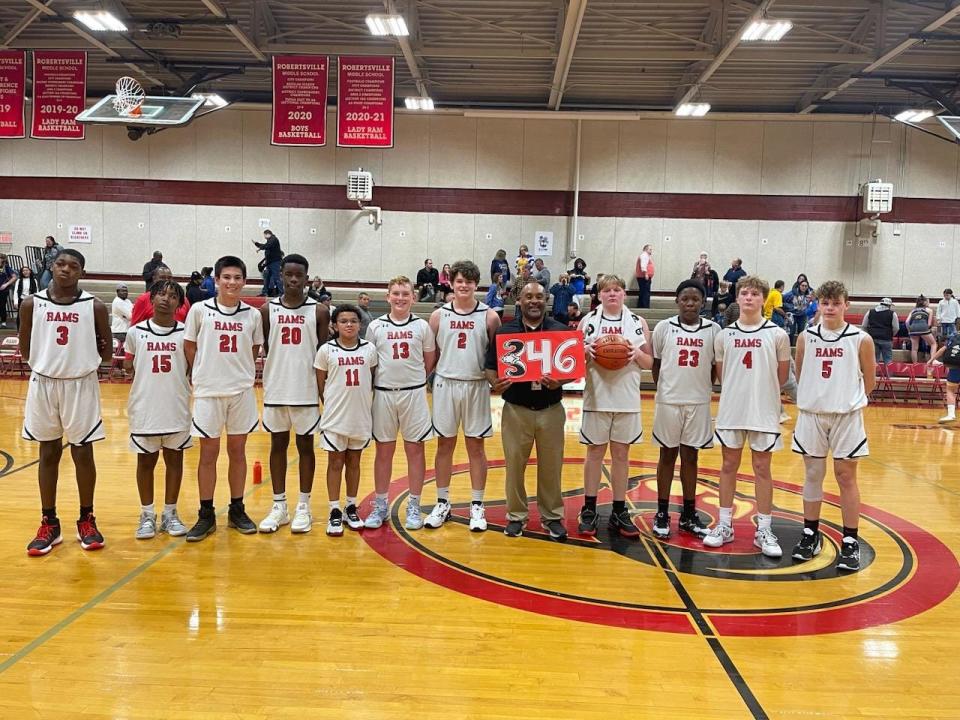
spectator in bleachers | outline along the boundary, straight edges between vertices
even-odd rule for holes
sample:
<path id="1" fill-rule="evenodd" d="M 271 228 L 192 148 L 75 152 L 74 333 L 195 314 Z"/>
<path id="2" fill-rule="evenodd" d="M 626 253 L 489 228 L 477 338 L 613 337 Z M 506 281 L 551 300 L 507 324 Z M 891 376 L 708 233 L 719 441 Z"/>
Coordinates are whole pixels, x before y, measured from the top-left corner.
<path id="1" fill-rule="evenodd" d="M 372 321 L 372 317 L 369 310 L 371 298 L 367 292 L 359 292 L 357 307 L 359 311 L 359 315 L 361 324 L 359 336 L 361 339 L 365 339 L 368 326 Z"/>
<path id="2" fill-rule="evenodd" d="M 545 288 L 551 288 L 551 275 L 549 269 L 545 267 L 544 261 L 540 258 L 537 258 L 534 262 L 534 268 L 531 274 L 531 279 L 541 284 Z"/>
<path id="3" fill-rule="evenodd" d="M 721 288 L 721 296 L 718 302 L 728 306 L 735 301 L 736 285 L 739 279 L 747 275 L 746 271 L 742 267 L 742 258 L 734 258 L 731 262 L 731 266 L 726 272 L 722 279 Z"/>
<path id="4" fill-rule="evenodd" d="M 954 296 L 952 289 L 948 288 L 943 291 L 943 299 L 938 302 L 936 314 L 936 321 L 940 328 L 940 336 L 944 342 L 955 334 L 957 321 L 960 317 L 960 304 Z"/>
<path id="5" fill-rule="evenodd" d="M 33 271 L 29 266 L 25 265 L 20 270 L 19 276 L 14 286 L 12 295 L 15 307 L 19 307 L 24 298 L 28 297 L 39 291 L 40 287 L 36 276 Z"/>
<path id="6" fill-rule="evenodd" d="M 705 305 L 702 315 L 707 313 L 707 305 L 709 305 L 709 316 L 711 319 L 716 317 L 720 296 L 720 280 L 717 272 L 712 269 L 708 261 L 703 260 L 696 266 L 696 270 L 690 278 L 702 284 L 706 292 Z M 701 253 L 702 258 L 707 253 Z"/>
<path id="7" fill-rule="evenodd" d="M 780 327 L 784 327 L 786 314 L 783 309 L 783 290 L 786 283 L 782 280 L 776 280 L 768 295 L 763 308 L 763 316 Z"/>
<path id="8" fill-rule="evenodd" d="M 190 279 L 186 287 L 186 297 L 191 305 L 195 304 L 211 297 L 204 288 L 202 284 L 203 278 L 200 272 L 193 271 Z"/>
<path id="9" fill-rule="evenodd" d="M 504 297 L 507 293 L 502 273 L 498 271 L 491 276 L 493 281 L 489 287 L 484 303 L 496 312 L 499 317 L 503 318 L 504 308 Z"/>
<path id="10" fill-rule="evenodd" d="M 599 292 L 599 286 L 604 276 L 604 273 L 597 273 L 596 280 L 589 289 L 590 309 L 591 311 L 595 309 L 600 305 Z"/>
<path id="11" fill-rule="evenodd" d="M 907 328 L 909 333 L 911 345 L 911 358 L 913 363 L 917 363 L 921 340 L 929 346 L 928 354 L 931 358 L 937 352 L 937 343 L 931 330 L 934 324 L 933 312 L 929 305 L 929 300 L 923 295 L 919 295 L 915 307 L 910 313 L 907 320 Z"/>
<path id="12" fill-rule="evenodd" d="M 252 241 L 259 251 L 263 250 L 264 256 L 262 260 L 264 281 L 262 295 L 271 297 L 280 295 L 283 291 L 280 273 L 281 264 L 284 254 L 278 237 L 269 229 L 265 229 L 263 233 L 264 243 Z"/>
<path id="13" fill-rule="evenodd" d="M 162 251 L 155 250 L 150 261 L 145 264 L 142 271 L 142 276 L 145 286 L 145 291 L 148 292 L 154 280 L 154 273 L 160 266 L 164 266 Z"/>
<path id="14" fill-rule="evenodd" d="M 561 273 L 559 277 L 559 282 L 555 284 L 550 288 L 549 292 L 553 299 L 552 312 L 553 317 L 557 320 L 565 323 L 569 322 L 569 306 L 572 304 L 579 304 L 567 273 Z"/>
<path id="15" fill-rule="evenodd" d="M 122 283 L 116 286 L 116 295 L 111 304 L 111 330 L 114 340 L 124 344 L 129 327 L 133 306 L 128 296 L 128 286 Z"/>
<path id="16" fill-rule="evenodd" d="M 643 246 L 642 251 L 638 258 L 636 263 L 635 274 L 638 284 L 638 301 L 637 308 L 650 308 L 650 295 L 652 280 L 654 275 L 653 250 L 652 245 L 648 244 Z"/>
<path id="17" fill-rule="evenodd" d="M 885 296 L 876 307 L 867 312 L 864 316 L 861 327 L 874 340 L 876 361 L 885 364 L 892 362 L 893 337 L 899 332 L 900 321 L 893 309 L 893 303 L 891 298 Z"/>
<path id="18" fill-rule="evenodd" d="M 439 272 L 434 268 L 432 259 L 428 258 L 424 262 L 424 266 L 417 272 L 415 288 L 418 293 L 418 301 L 425 302 L 432 302 L 436 297 L 439 284 Z"/>
<path id="19" fill-rule="evenodd" d="M 515 262 L 516 275 L 520 275 L 523 268 L 531 266 L 533 261 L 532 256 L 527 245 L 521 244 L 518 249 L 518 256 Z"/>
<path id="20" fill-rule="evenodd" d="M 40 282 L 39 280 L 40 289 L 45 289 L 49 284 L 52 279 L 52 272 L 53 264 L 63 247 L 56 243 L 53 236 L 46 236 L 42 264 Z"/>
<path id="21" fill-rule="evenodd" d="M 153 317 L 154 311 L 149 292 L 145 292 L 138 297 L 134 304 L 131 312 L 130 325 L 133 326 L 145 320 Z M 156 282 L 169 280 L 173 280 L 172 271 L 165 265 L 161 265 L 155 269 L 150 286 Z M 174 316 L 177 321 L 184 322 L 188 311 L 191 305 L 189 301 L 185 300 L 176 311 Z"/>
<path id="22" fill-rule="evenodd" d="M 575 294 L 580 295 L 585 294 L 590 281 L 590 277 L 586 272 L 586 263 L 583 259 L 579 257 L 575 259 L 573 268 L 567 271 L 568 279 L 569 283 Z"/>
<path id="23" fill-rule="evenodd" d="M 450 276 L 450 264 L 444 264 L 439 274 L 439 278 L 438 289 L 441 294 L 445 296 L 447 293 L 452 292 L 452 280 Z"/>
<path id="24" fill-rule="evenodd" d="M 320 302 L 323 295 L 325 295 L 332 298 L 332 295 L 325 286 L 320 276 L 315 276 L 312 281 L 308 293 L 309 297 Z"/>
<path id="25" fill-rule="evenodd" d="M 583 316 L 579 304 L 575 301 L 568 303 L 568 312 L 567 310 L 568 326 L 572 329 L 577 329 Z"/>
<path id="26" fill-rule="evenodd" d="M 797 292 L 801 287 L 801 283 L 806 283 L 808 288 L 812 287 L 807 276 L 803 273 L 800 273 L 794 283 L 791 289 L 792 292 Z"/>
<path id="27" fill-rule="evenodd" d="M 11 289 L 17 280 L 17 274 L 9 264 L 5 254 L 0 253 L 0 328 L 7 328 L 7 309 L 9 293 Z"/>
<path id="28" fill-rule="evenodd" d="M 783 297 L 784 310 L 791 314 L 793 322 L 790 334 L 791 344 L 795 345 L 797 336 L 806 328 L 809 317 L 808 313 L 811 303 L 816 300 L 807 280 L 798 278 L 796 288 L 787 293 Z M 799 278 L 806 278 L 802 274 Z"/>
<path id="29" fill-rule="evenodd" d="M 202 277 L 201 286 L 204 290 L 206 294 L 206 298 L 208 299 L 216 296 L 216 288 L 214 279 L 212 274 L 213 272 L 213 268 L 209 266 L 201 268 L 201 273 Z"/>
<path id="30" fill-rule="evenodd" d="M 508 284 L 511 279 L 510 263 L 506 260 L 506 251 L 503 249 L 499 249 L 491 263 L 490 277 L 492 282 L 495 282 L 494 278 L 498 271 L 501 275 L 501 279 L 504 285 Z"/>
<path id="31" fill-rule="evenodd" d="M 709 257 L 707 251 L 701 251 L 698 257 L 693 266 L 691 276 L 692 280 L 698 273 L 701 267 L 709 262 Z"/>

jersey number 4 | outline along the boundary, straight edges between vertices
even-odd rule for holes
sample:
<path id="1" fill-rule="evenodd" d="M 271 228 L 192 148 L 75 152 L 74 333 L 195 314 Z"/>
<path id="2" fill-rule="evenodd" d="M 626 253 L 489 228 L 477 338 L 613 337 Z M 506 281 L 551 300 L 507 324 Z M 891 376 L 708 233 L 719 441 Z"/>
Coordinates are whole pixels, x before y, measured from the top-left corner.
<path id="1" fill-rule="evenodd" d="M 302 338 L 302 328 L 296 327 L 285 326 L 281 328 L 281 344 L 290 345 L 297 345 L 301 344 Z"/>
<path id="2" fill-rule="evenodd" d="M 682 367 L 698 367 L 699 363 L 699 351 L 693 350 L 682 349 L 679 350 L 678 365 Z"/>
<path id="3" fill-rule="evenodd" d="M 237 335 L 221 335 L 219 339 L 219 352 L 224 353 L 230 352 L 237 353 Z"/>

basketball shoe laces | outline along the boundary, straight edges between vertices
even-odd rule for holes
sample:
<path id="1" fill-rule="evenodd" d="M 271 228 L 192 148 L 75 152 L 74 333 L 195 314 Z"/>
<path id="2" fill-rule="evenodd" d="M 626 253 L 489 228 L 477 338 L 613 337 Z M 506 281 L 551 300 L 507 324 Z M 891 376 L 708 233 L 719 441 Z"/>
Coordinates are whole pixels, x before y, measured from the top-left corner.
<path id="1" fill-rule="evenodd" d="M 78 528 L 82 539 L 96 534 L 97 532 L 96 528 L 91 519 L 93 516 L 89 514 L 79 521 Z"/>
<path id="2" fill-rule="evenodd" d="M 44 517 L 38 530 L 36 536 L 36 540 L 48 541 L 54 536 L 56 528 L 55 525 L 48 522 L 46 517 Z"/>

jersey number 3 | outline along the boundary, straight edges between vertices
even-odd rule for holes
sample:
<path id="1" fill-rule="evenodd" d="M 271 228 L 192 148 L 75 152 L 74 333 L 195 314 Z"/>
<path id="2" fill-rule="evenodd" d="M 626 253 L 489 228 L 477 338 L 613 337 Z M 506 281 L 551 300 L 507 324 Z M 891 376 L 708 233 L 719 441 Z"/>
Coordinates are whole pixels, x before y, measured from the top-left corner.
<path id="1" fill-rule="evenodd" d="M 678 365 L 682 367 L 698 367 L 699 363 L 699 351 L 693 350 L 682 349 L 679 350 Z"/>
<path id="2" fill-rule="evenodd" d="M 57 336 L 56 339 L 56 344 L 59 345 L 64 346 L 68 344 L 69 328 L 68 326 L 58 326 L 56 329 Z"/>

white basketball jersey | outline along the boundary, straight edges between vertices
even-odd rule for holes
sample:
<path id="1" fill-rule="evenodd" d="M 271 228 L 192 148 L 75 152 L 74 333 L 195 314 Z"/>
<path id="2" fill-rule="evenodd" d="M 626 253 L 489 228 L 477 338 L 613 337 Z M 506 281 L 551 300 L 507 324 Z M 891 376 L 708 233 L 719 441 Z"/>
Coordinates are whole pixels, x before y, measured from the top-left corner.
<path id="1" fill-rule="evenodd" d="M 240 394 L 254 385 L 255 377 L 254 345 L 263 345 L 262 320 L 259 311 L 241 301 L 236 308 L 221 308 L 215 297 L 191 307 L 186 320 L 185 339 L 197 343 L 197 350 L 192 376 L 195 397 L 228 397 Z"/>
<path id="2" fill-rule="evenodd" d="M 821 323 L 805 330 L 803 362 L 798 380 L 797 405 L 800 410 L 813 413 L 848 413 L 861 409 L 868 404 L 859 358 L 860 345 L 866 335 L 864 331 L 849 324 L 839 331 L 828 330 Z"/>
<path id="3" fill-rule="evenodd" d="M 268 351 L 263 370 L 264 406 L 318 406 L 319 396 L 313 364 L 319 344 L 316 317 L 317 301 L 308 298 L 299 306 L 292 308 L 284 306 L 280 298 L 269 301 L 269 325 Z"/>
<path id="4" fill-rule="evenodd" d="M 426 383 L 424 360 L 424 353 L 435 350 L 435 339 L 428 322 L 415 315 L 410 315 L 406 321 L 397 324 L 388 314 L 371 321 L 365 338 L 377 348 L 378 358 L 376 387 L 391 390 L 420 387 Z"/>
<path id="5" fill-rule="evenodd" d="M 606 412 L 639 412 L 641 408 L 640 386 L 642 369 L 633 361 L 625 367 L 617 370 L 609 370 L 593 362 L 587 361 L 586 378 L 583 400 L 583 410 Z M 647 343 L 640 318 L 623 307 L 619 317 L 611 318 L 604 315 L 602 305 L 584 316 L 577 328 L 583 333 L 585 342 L 592 342 L 606 335 L 618 335 L 628 340 L 635 347 L 641 347 Z"/>
<path id="6" fill-rule="evenodd" d="M 780 434 L 780 388 L 778 376 L 778 363 L 790 359 L 789 339 L 785 331 L 766 319 L 758 326 L 741 326 L 739 321 L 719 331 L 715 340 L 715 361 L 723 364 L 719 408 L 716 423 L 718 429 L 752 430 Z"/>
<path id="7" fill-rule="evenodd" d="M 33 295 L 33 309 L 29 364 L 33 372 L 46 377 L 64 379 L 84 377 L 97 370 L 102 360 L 98 351 L 94 315 L 94 296 L 82 290 L 76 299 L 67 303 L 56 302 L 51 300 L 46 289 Z"/>
<path id="8" fill-rule="evenodd" d="M 440 308 L 439 324 L 436 341 L 440 354 L 436 369 L 437 374 L 445 378 L 460 380 L 479 380 L 485 378 L 484 366 L 486 352 L 489 342 L 486 319 L 487 305 L 478 302 L 474 310 L 462 314 L 454 309 L 451 301 Z"/>
<path id="9" fill-rule="evenodd" d="M 697 325 L 688 326 L 681 323 L 678 315 L 657 324 L 652 334 L 653 357 L 661 360 L 655 402 L 673 405 L 709 404 L 712 394 L 712 374 L 715 353 L 714 342 L 720 327 L 712 321 L 700 319 Z"/>
<path id="10" fill-rule="evenodd" d="M 323 410 L 319 429 L 354 438 L 370 438 L 372 433 L 372 403 L 373 381 L 371 369 L 377 366 L 378 355 L 375 346 L 361 339 L 355 348 L 345 348 L 335 339 L 323 344 L 317 352 L 314 364 L 316 369 L 326 371 Z"/>
<path id="11" fill-rule="evenodd" d="M 147 319 L 128 330 L 125 342 L 125 353 L 133 356 L 134 378 L 128 398 L 128 418 L 131 435 L 158 435 L 189 431 L 191 420 L 190 405 L 190 386 L 187 374 L 188 366 L 183 347 L 185 326 L 178 322 L 172 327 L 160 327 Z"/>

